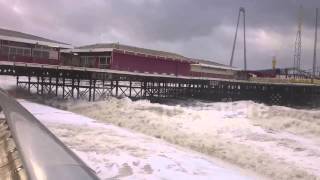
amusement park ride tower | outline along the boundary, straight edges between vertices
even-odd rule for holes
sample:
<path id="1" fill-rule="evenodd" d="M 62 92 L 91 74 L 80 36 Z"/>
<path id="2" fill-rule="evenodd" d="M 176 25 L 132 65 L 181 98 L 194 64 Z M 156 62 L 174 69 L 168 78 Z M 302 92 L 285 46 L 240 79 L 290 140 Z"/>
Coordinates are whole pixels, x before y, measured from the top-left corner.
<path id="1" fill-rule="evenodd" d="M 296 36 L 295 44 L 294 55 L 294 60 L 293 65 L 294 73 L 298 75 L 301 69 L 301 49 L 302 41 L 301 43 L 302 27 L 302 7 L 301 5 L 299 11 L 298 26 L 298 30 Z"/>
<path id="2" fill-rule="evenodd" d="M 231 57 L 229 66 L 230 65 L 231 67 L 233 64 L 234 53 L 236 44 L 238 29 L 240 20 L 241 12 L 243 15 L 243 24 L 244 46 L 244 68 L 245 72 L 247 69 L 246 52 L 246 34 L 245 17 L 245 10 L 242 6 L 239 10 L 239 12 L 238 16 L 236 29 L 233 45 Z"/>

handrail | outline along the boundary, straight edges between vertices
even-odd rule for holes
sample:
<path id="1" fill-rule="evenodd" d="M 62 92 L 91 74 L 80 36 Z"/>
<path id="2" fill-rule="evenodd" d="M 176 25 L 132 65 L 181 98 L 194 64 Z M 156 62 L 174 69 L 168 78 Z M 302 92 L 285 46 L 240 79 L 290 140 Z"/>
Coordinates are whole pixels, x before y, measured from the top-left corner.
<path id="1" fill-rule="evenodd" d="M 98 178 L 94 172 L 78 157 L 68 148 L 53 134 L 37 119 L 21 105 L 4 91 L 0 89 L 0 105 L 6 118 L 12 135 L 22 160 L 23 167 L 26 171 L 28 179 L 35 180 L 94 180 Z"/>

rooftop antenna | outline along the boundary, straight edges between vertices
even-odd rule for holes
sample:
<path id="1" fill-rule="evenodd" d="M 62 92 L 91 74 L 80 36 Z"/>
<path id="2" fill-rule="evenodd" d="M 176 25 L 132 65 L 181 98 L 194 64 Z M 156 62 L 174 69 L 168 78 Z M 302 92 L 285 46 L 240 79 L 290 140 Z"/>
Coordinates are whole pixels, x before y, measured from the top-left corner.
<path id="1" fill-rule="evenodd" d="M 301 4 L 299 10 L 298 26 L 298 30 L 296 36 L 295 45 L 294 54 L 294 58 L 293 67 L 295 74 L 299 73 L 301 69 L 301 49 L 302 41 L 301 43 L 302 27 L 302 14 L 303 8 Z"/>
<path id="2" fill-rule="evenodd" d="M 315 29 L 315 33 L 314 48 L 313 63 L 312 80 L 311 78 L 312 83 L 314 82 L 316 67 L 316 59 L 317 43 L 317 34 L 318 18 L 318 8 L 316 8 L 316 14 Z"/>
<path id="3" fill-rule="evenodd" d="M 245 9 L 242 7 L 240 7 L 238 16 L 236 29 L 233 45 L 231 57 L 229 66 L 230 65 L 231 67 L 233 64 L 234 53 L 236 42 L 238 30 L 240 20 L 241 12 L 243 15 L 243 24 L 244 40 L 244 68 L 245 72 L 247 69 L 246 52 L 246 37 L 245 20 Z"/>

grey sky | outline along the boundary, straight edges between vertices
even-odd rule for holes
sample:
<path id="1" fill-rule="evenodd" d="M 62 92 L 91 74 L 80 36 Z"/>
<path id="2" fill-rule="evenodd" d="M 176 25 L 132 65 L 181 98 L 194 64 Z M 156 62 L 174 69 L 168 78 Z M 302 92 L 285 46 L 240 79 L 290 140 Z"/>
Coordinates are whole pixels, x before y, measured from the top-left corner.
<path id="1" fill-rule="evenodd" d="M 276 56 L 280 67 L 292 66 L 292 62 L 299 7 L 301 3 L 304 7 L 303 34 L 302 40 L 303 46 L 302 62 L 305 69 L 310 69 L 312 60 L 315 16 L 315 7 L 320 7 L 320 0 L 79 0 L 75 1 L 69 0 L 0 0 L 0 27 L 21 31 L 77 45 L 104 42 L 117 42 L 132 45 L 175 52 L 186 56 L 213 60 L 225 64 L 229 63 L 238 9 L 242 6 L 246 8 L 248 63 L 250 69 L 270 68 L 272 56 Z M 236 55 L 235 66 L 243 67 L 242 42 L 242 29 L 239 33 Z"/>

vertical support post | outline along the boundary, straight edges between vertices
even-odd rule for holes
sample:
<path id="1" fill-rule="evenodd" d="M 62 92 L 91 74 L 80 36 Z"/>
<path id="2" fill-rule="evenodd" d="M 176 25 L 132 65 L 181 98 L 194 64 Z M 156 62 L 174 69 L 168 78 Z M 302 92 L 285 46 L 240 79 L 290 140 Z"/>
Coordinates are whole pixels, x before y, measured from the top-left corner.
<path id="1" fill-rule="evenodd" d="M 94 78 L 93 83 L 93 101 L 95 101 L 96 89 L 96 80 Z"/>
<path id="2" fill-rule="evenodd" d="M 28 75 L 28 92 L 30 95 L 31 91 L 31 78 L 29 74 Z"/>
<path id="3" fill-rule="evenodd" d="M 52 78 L 50 73 L 49 76 L 49 93 L 47 94 L 51 94 L 52 92 Z"/>
<path id="4" fill-rule="evenodd" d="M 90 76 L 89 85 L 89 101 L 91 101 L 92 93 L 92 80 Z"/>
<path id="5" fill-rule="evenodd" d="M 132 82 L 130 78 L 129 83 L 129 97 L 133 96 L 132 95 Z"/>
<path id="6" fill-rule="evenodd" d="M 39 75 L 37 75 L 37 94 L 39 94 Z"/>
<path id="7" fill-rule="evenodd" d="M 113 80 L 111 80 L 110 85 L 110 96 L 114 95 L 113 94 L 113 89 L 114 85 Z M 104 84 L 104 79 L 103 82 Z"/>
<path id="8" fill-rule="evenodd" d="M 167 82 L 167 84 L 166 88 L 167 92 L 165 93 L 167 93 L 167 97 L 171 97 L 172 87 L 171 89 L 172 85 L 171 87 L 171 82 Z"/>
<path id="9" fill-rule="evenodd" d="M 147 82 L 144 80 L 143 84 L 145 84 L 143 86 L 144 90 L 143 94 L 144 92 L 143 97 L 146 98 L 147 94 Z"/>
<path id="10" fill-rule="evenodd" d="M 16 87 L 18 87 L 19 83 L 19 76 L 17 74 L 16 79 Z"/>
<path id="11" fill-rule="evenodd" d="M 174 87 L 175 88 L 174 91 L 175 97 L 178 97 L 178 86 L 179 84 L 175 82 Z"/>
<path id="12" fill-rule="evenodd" d="M 74 93 L 75 85 L 75 81 L 74 77 L 72 77 L 72 81 L 71 94 L 72 98 L 74 98 Z"/>
<path id="13" fill-rule="evenodd" d="M 181 84 L 182 83 L 178 82 L 178 96 L 183 96 L 183 94 L 181 88 Z"/>
<path id="14" fill-rule="evenodd" d="M 63 76 L 62 82 L 63 80 L 62 85 L 62 96 L 64 100 L 65 98 L 65 77 Z"/>
<path id="15" fill-rule="evenodd" d="M 55 72 L 58 74 L 56 74 L 56 78 L 55 87 L 56 85 L 55 90 L 55 95 L 58 96 L 58 90 L 59 86 L 58 88 L 59 78 L 59 72 Z"/>
<path id="16" fill-rule="evenodd" d="M 158 97 L 159 99 L 161 94 L 160 93 L 161 88 L 160 85 L 160 81 L 158 81 L 157 88 L 158 93 Z"/>
<path id="17" fill-rule="evenodd" d="M 139 93 L 140 97 L 141 99 L 143 95 L 143 83 L 144 82 L 140 81 L 140 95 Z"/>
<path id="18" fill-rule="evenodd" d="M 315 33 L 314 48 L 313 62 L 313 66 L 312 79 L 312 83 L 314 83 L 315 74 L 316 68 L 316 59 L 317 43 L 317 34 L 318 18 L 318 8 L 316 8 L 316 16 L 315 29 Z"/>
<path id="19" fill-rule="evenodd" d="M 42 71 L 41 80 L 41 95 L 45 94 L 44 93 L 44 78 L 43 73 Z"/>
<path id="20" fill-rule="evenodd" d="M 190 83 L 191 82 L 187 81 L 185 83 L 185 94 L 188 98 L 190 95 Z"/>
<path id="21" fill-rule="evenodd" d="M 152 83 L 152 87 L 151 96 L 154 97 L 155 88 L 154 84 L 155 84 L 153 79 Z"/>
<path id="22" fill-rule="evenodd" d="M 192 84 L 192 97 L 194 97 L 196 93 L 196 85 L 194 81 Z"/>
<path id="23" fill-rule="evenodd" d="M 119 82 L 120 81 L 116 80 L 116 96 L 118 96 Z"/>
<path id="24" fill-rule="evenodd" d="M 164 86 L 164 95 L 166 98 L 170 97 L 170 92 L 169 94 L 170 90 L 170 82 L 169 82 L 166 80 L 165 79 Z"/>
<path id="25" fill-rule="evenodd" d="M 80 77 L 78 77 L 77 80 L 77 99 L 81 98 L 80 97 Z"/>

